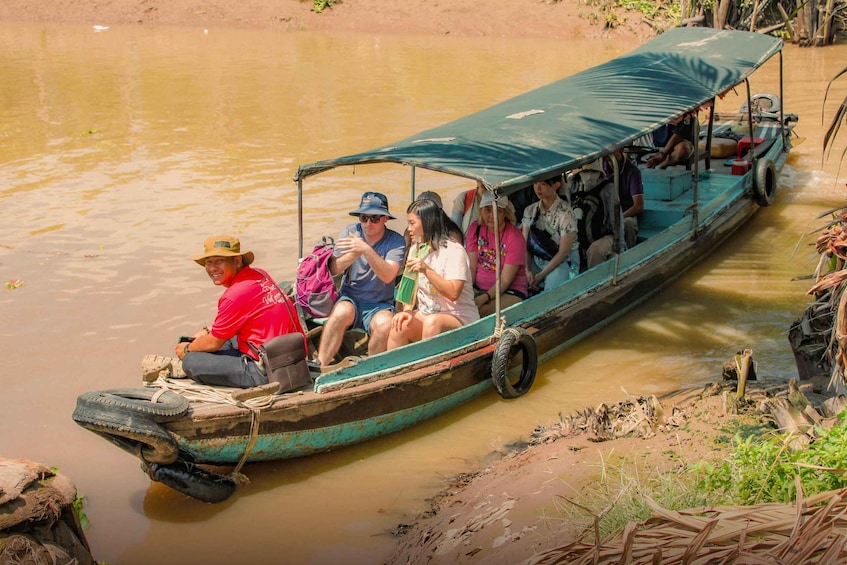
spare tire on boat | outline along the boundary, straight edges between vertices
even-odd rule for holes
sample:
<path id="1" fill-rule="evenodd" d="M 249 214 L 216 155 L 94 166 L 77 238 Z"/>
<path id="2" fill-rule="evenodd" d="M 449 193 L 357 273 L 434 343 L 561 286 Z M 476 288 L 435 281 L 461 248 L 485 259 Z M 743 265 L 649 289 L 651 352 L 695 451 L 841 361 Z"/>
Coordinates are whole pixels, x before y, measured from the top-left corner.
<path id="1" fill-rule="evenodd" d="M 231 477 L 216 473 L 192 463 L 179 459 L 171 464 L 152 464 L 149 468 L 149 475 L 154 480 L 160 482 L 177 491 L 204 502 L 211 503 L 219 503 L 229 498 L 235 491 L 237 485 Z"/>
<path id="2" fill-rule="evenodd" d="M 537 345 L 533 337 L 524 328 L 506 328 L 501 335 L 493 354 L 491 371 L 493 382 L 500 396 L 506 399 L 511 399 L 519 397 L 526 393 L 532 386 L 537 372 L 538 360 Z M 522 355 L 522 364 L 520 376 L 513 384 L 507 376 L 513 349 L 521 349 Z"/>
<path id="3" fill-rule="evenodd" d="M 147 388 L 129 388 L 87 392 L 80 395 L 77 400 L 77 406 L 96 407 L 105 410 L 111 408 L 124 409 L 146 415 L 156 422 L 164 422 L 178 419 L 186 413 L 189 407 L 189 403 L 187 399 L 178 393 L 153 387 Z"/>
<path id="4" fill-rule="evenodd" d="M 753 185 L 754 197 L 757 203 L 763 207 L 769 206 L 773 201 L 776 191 L 777 177 L 774 163 L 768 159 L 762 158 L 757 160 L 755 168 L 753 172 Z"/>
<path id="5" fill-rule="evenodd" d="M 751 96 L 751 100 L 754 106 L 754 114 L 762 113 L 778 115 L 781 109 L 782 104 L 780 99 L 777 95 L 772 93 L 763 92 L 754 94 Z M 739 110 L 740 113 L 745 114 L 748 112 L 748 105 L 745 101 L 741 106 Z M 761 108 L 762 104 L 758 101 L 767 99 L 769 107 L 766 109 Z"/>
<path id="6" fill-rule="evenodd" d="M 168 391 L 158 395 L 158 389 L 117 389 L 109 391 L 83 393 L 77 399 L 77 405 L 72 417 L 74 421 L 82 427 L 96 433 L 127 452 L 147 462 L 165 464 L 175 461 L 178 456 L 178 447 L 174 437 L 158 422 L 171 420 L 184 414 L 188 409 L 188 400 L 178 394 Z"/>

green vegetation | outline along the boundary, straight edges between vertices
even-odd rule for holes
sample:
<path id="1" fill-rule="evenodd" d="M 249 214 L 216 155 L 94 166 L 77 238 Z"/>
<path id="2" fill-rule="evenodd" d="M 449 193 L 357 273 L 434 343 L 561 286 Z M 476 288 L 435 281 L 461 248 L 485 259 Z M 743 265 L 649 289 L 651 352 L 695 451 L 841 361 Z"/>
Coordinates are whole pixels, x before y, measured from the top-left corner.
<path id="1" fill-rule="evenodd" d="M 588 534 L 587 539 L 603 539 L 620 532 L 631 522 L 642 522 L 654 515 L 648 499 L 669 510 L 679 510 L 720 505 L 749 505 L 767 502 L 789 503 L 796 499 L 798 483 L 805 497 L 847 486 L 847 428 L 844 422 L 847 412 L 840 415 L 839 424 L 827 430 L 818 429 L 818 439 L 801 449 L 790 448 L 796 438 L 788 434 L 779 434 L 765 424 L 739 421 L 720 431 L 727 434 L 714 438 L 716 447 L 732 443 L 725 461 L 719 464 L 699 463 L 687 466 L 673 450 L 662 452 L 675 468 L 671 471 L 655 470 L 646 475 L 643 465 L 621 459 L 604 461 L 595 486 L 585 488 L 578 498 L 557 497 L 554 503 L 556 518 L 582 527 Z"/>
<path id="2" fill-rule="evenodd" d="M 313 7 L 312 11 L 316 13 L 320 13 L 327 8 L 331 8 L 333 4 L 340 3 L 340 0 L 313 0 Z"/>
<path id="3" fill-rule="evenodd" d="M 680 6 L 678 2 L 669 2 L 645 0 L 608 0 L 612 3 L 626 10 L 640 12 L 650 19 L 656 19 L 660 18 L 667 19 L 680 20 Z"/>
<path id="4" fill-rule="evenodd" d="M 794 438 L 790 435 L 776 434 L 763 438 L 752 435 L 745 438 L 740 433 L 735 436 L 733 453 L 728 460 L 717 466 L 703 465 L 698 469 L 705 476 L 699 483 L 698 488 L 709 491 L 729 504 L 749 505 L 766 502 L 791 502 L 797 498 L 797 480 L 801 486 L 803 494 L 807 496 L 847 486 L 847 429 L 842 425 L 837 425 L 828 430 L 818 430 L 820 437 L 803 449 L 794 450 L 790 446 Z"/>
<path id="5" fill-rule="evenodd" d="M 682 19 L 680 3 L 674 0 L 585 0 L 585 6 L 598 8 L 603 15 L 591 14 L 586 16 L 593 21 L 597 21 L 602 17 L 605 27 L 612 28 L 623 25 L 628 22 L 625 12 L 640 12 L 658 32 L 680 25 Z"/>
<path id="6" fill-rule="evenodd" d="M 587 534 L 585 541 L 593 542 L 605 539 L 623 530 L 628 523 L 645 521 L 652 516 L 653 511 L 648 502 L 648 498 L 665 508 L 677 510 L 702 506 L 709 504 L 707 493 L 696 490 L 696 482 L 683 471 L 661 472 L 656 471 L 644 476 L 645 471 L 637 463 L 619 460 L 603 462 L 600 478 L 595 486 L 582 489 L 580 498 L 567 498 L 559 496 L 554 503 L 558 519 L 582 528 Z M 670 457 L 676 461 L 680 458 Z"/>
<path id="7" fill-rule="evenodd" d="M 85 497 L 84 495 L 78 494 L 74 500 L 72 504 L 73 509 L 79 519 L 80 525 L 83 530 L 87 530 L 90 525 L 89 519 L 83 509 Z"/>
<path id="8" fill-rule="evenodd" d="M 90 523 L 83 509 L 85 499 L 84 495 L 77 491 L 76 497 L 72 503 L 72 507 L 79 520 L 81 528 L 85 530 L 89 527 Z M 53 474 L 58 474 L 60 470 L 56 467 L 51 467 L 50 469 Z"/>

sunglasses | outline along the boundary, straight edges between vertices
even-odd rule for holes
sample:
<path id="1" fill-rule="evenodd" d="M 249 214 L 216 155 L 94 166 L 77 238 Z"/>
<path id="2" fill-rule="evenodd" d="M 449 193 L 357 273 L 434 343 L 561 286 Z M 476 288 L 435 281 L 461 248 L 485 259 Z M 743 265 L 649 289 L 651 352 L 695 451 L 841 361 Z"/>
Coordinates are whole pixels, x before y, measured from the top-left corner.
<path id="1" fill-rule="evenodd" d="M 372 215 L 360 214 L 358 217 L 361 223 L 367 223 L 369 222 L 374 224 L 379 223 L 384 216 L 380 215 Z"/>

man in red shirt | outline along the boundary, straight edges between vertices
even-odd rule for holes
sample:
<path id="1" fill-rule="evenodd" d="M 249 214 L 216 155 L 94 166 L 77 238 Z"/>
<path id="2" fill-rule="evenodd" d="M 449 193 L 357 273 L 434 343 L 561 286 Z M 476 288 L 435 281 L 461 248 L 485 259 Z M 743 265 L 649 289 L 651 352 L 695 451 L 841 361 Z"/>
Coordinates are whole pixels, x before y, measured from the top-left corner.
<path id="1" fill-rule="evenodd" d="M 254 260 L 254 253 L 249 251 L 241 252 L 238 238 L 226 235 L 209 237 L 205 242 L 203 254 L 192 259 L 203 267 L 214 284 L 226 288 L 218 301 L 217 314 L 211 328 L 204 328 L 189 341 L 180 342 L 173 349 L 182 362 L 182 368 L 187 376 L 202 384 L 247 388 L 269 383 L 264 371 L 257 363 L 258 357 L 249 344 L 258 346 L 279 335 L 303 331 L 293 305 L 269 274 L 251 266 Z"/>

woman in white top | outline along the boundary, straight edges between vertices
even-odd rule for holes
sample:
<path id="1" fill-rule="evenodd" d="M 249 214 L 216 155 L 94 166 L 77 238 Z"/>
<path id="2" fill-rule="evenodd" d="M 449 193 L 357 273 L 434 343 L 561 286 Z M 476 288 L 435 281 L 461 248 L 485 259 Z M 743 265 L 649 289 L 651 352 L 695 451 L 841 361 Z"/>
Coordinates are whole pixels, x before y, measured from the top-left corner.
<path id="1" fill-rule="evenodd" d="M 405 305 L 393 318 L 388 340 L 388 350 L 443 333 L 479 319 L 478 310 L 474 302 L 471 271 L 467 254 L 463 246 L 452 239 L 445 223 L 443 211 L 433 201 L 425 199 L 413 202 L 407 210 L 409 232 L 412 242 L 406 261 L 406 273 L 417 274 L 418 284 L 413 305 Z"/>

